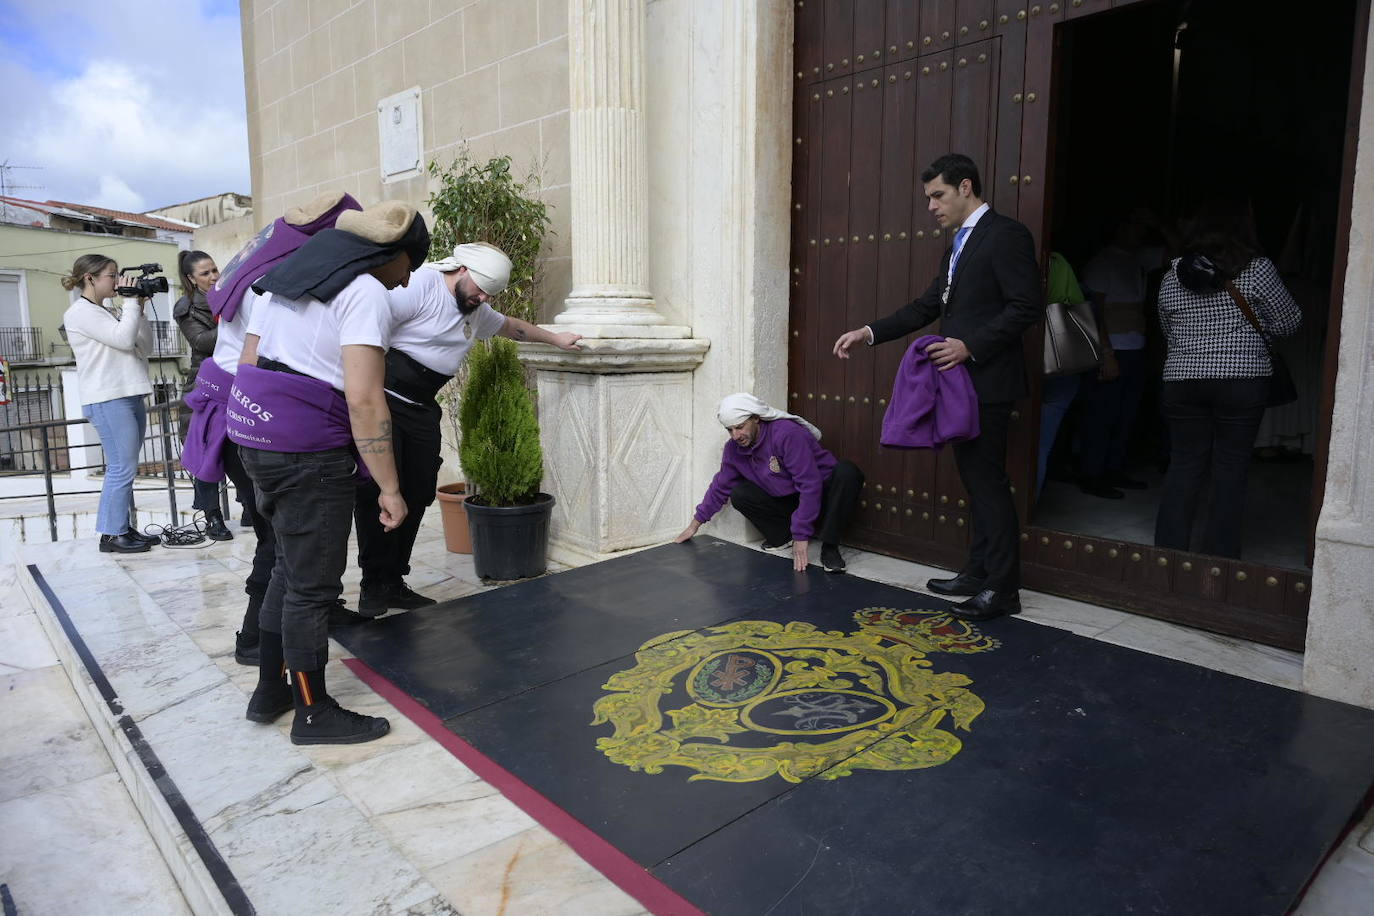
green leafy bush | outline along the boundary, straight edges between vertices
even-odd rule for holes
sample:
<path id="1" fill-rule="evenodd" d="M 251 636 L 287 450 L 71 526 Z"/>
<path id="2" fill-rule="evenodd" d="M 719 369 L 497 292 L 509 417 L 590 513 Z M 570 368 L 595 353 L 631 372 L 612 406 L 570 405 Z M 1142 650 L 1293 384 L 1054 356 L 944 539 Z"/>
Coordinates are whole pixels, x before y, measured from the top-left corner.
<path id="1" fill-rule="evenodd" d="M 490 505 L 505 506 L 528 504 L 535 500 L 542 477 L 542 451 L 534 405 L 524 382 L 524 370 L 518 359 L 515 342 L 502 338 L 495 338 L 472 348 L 468 357 L 469 377 L 463 393 L 459 414 L 463 435 L 460 451 L 461 465 L 470 487 Z"/>

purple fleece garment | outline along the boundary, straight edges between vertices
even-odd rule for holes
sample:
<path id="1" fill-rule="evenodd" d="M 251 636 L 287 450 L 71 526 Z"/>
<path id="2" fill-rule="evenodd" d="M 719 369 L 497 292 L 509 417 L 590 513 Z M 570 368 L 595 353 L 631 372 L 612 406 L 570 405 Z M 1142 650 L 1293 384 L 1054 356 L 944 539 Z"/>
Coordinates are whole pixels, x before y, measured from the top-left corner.
<path id="1" fill-rule="evenodd" d="M 791 518 L 791 529 L 794 540 L 810 540 L 820 511 L 822 491 L 836 464 L 836 459 L 806 428 L 790 419 L 760 422 L 759 440 L 749 449 L 740 448 L 732 439 L 724 445 L 721 468 L 714 477 L 701 504 L 696 508 L 694 516 L 697 521 L 706 522 L 721 510 L 740 478 L 749 480 L 771 495 L 781 497 L 799 493 L 799 503 Z"/>
<path id="2" fill-rule="evenodd" d="M 343 395 L 324 381 L 297 374 L 271 371 L 245 364 L 241 366 L 229 394 L 229 402 L 226 408 L 228 438 L 239 446 L 268 451 L 297 453 L 321 451 L 354 445 L 347 403 Z M 365 479 L 369 476 L 364 463 L 358 458 L 358 475 Z"/>
<path id="3" fill-rule="evenodd" d="M 894 380 L 892 395 L 883 420 L 880 441 L 883 446 L 902 448 L 941 448 L 944 444 L 975 439 L 980 433 L 977 396 L 966 368 L 962 365 L 941 372 L 924 350 L 928 345 L 946 340 L 942 336 L 928 335 L 915 339 L 904 355 Z"/>
<path id="4" fill-rule="evenodd" d="M 362 210 L 357 201 L 345 192 L 339 203 L 312 222 L 298 227 L 287 224 L 283 218 L 278 218 L 238 252 L 224 268 L 220 278 L 207 296 L 211 311 L 218 319 L 228 321 L 234 319 L 244 294 L 250 285 L 294 252 L 319 231 L 333 227 L 340 214 L 346 210 Z"/>
<path id="5" fill-rule="evenodd" d="M 198 480 L 216 482 L 223 480 L 225 475 L 222 454 L 226 439 L 226 426 L 225 409 L 234 377 L 216 364 L 213 359 L 206 359 L 201 363 L 193 390 L 183 398 L 191 413 L 181 459 L 182 466 Z"/>

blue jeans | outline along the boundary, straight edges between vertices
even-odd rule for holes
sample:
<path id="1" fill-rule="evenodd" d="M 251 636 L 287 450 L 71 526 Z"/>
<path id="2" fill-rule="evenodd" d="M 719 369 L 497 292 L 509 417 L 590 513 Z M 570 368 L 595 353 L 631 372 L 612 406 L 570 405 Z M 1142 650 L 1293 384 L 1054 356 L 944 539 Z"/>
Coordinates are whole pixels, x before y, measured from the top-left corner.
<path id="1" fill-rule="evenodd" d="M 131 529 L 133 514 L 133 484 L 138 462 L 138 455 L 146 427 L 146 408 L 142 394 L 83 405 L 83 414 L 97 430 L 106 459 L 106 470 L 99 503 L 96 525 L 97 532 L 103 535 L 119 535 Z"/>
<path id="2" fill-rule="evenodd" d="M 1084 375 L 1080 373 L 1042 379 L 1041 425 L 1039 442 L 1036 493 L 1037 497 L 1042 492 L 1047 469 L 1047 462 L 1063 420 L 1078 393 Z"/>
<path id="3" fill-rule="evenodd" d="M 286 664 L 293 671 L 319 671 L 328 661 L 327 615 L 342 592 L 342 576 L 346 567 L 356 484 L 354 476 L 357 465 L 349 448 L 339 448 L 316 452 L 286 453 L 240 447 L 237 454 L 257 490 L 256 511 L 270 524 L 276 537 L 275 561 L 260 613 L 260 629 L 281 634 Z"/>

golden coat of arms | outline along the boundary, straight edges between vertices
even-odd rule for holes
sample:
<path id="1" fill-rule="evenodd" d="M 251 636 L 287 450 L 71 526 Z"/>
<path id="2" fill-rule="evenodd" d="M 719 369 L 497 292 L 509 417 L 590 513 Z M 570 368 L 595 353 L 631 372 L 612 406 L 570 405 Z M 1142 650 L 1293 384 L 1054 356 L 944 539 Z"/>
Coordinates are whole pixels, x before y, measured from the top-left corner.
<path id="1" fill-rule="evenodd" d="M 967 730 L 984 708 L 965 675 L 935 672 L 928 654 L 985 652 L 1000 645 L 966 622 L 938 612 L 867 607 L 855 613 L 856 632 L 822 631 L 807 622 L 738 621 L 702 630 L 669 633 L 645 643 L 636 653 L 636 666 L 613 675 L 602 688 L 610 692 L 595 703 L 593 725 L 613 724 L 614 735 L 598 739 L 597 746 L 610 760 L 635 770 L 657 775 L 670 765 L 695 770 L 689 780 L 754 781 L 777 775 L 793 783 L 815 776 L 833 780 L 859 769 L 898 770 L 936 766 L 951 760 L 963 746 L 953 729 Z"/>

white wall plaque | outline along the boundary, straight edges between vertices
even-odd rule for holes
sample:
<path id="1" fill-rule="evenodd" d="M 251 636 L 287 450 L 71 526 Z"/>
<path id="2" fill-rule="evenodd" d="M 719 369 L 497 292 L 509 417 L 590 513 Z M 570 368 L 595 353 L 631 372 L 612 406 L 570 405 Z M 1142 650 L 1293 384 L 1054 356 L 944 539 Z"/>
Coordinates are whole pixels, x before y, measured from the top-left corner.
<path id="1" fill-rule="evenodd" d="M 379 141 L 381 180 L 385 183 L 411 178 L 421 173 L 423 145 L 420 90 L 418 86 L 381 100 L 378 104 Z"/>

